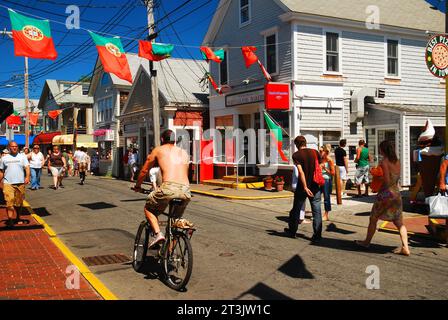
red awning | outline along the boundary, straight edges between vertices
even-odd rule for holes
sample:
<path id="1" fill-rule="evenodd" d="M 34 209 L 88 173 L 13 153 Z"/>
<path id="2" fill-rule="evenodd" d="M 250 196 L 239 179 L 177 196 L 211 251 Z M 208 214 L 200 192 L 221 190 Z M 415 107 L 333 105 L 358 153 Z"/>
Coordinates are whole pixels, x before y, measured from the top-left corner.
<path id="1" fill-rule="evenodd" d="M 60 135 L 61 135 L 61 132 L 53 132 L 49 133 L 41 133 L 37 135 L 36 136 L 33 143 L 36 144 L 43 145 L 47 145 L 52 144 L 52 141 L 55 136 Z"/>
<path id="2" fill-rule="evenodd" d="M 201 112 L 193 111 L 176 111 L 174 119 L 174 125 L 177 126 L 192 126 L 196 124 L 200 126 L 202 126 L 202 122 L 203 118 Z"/>

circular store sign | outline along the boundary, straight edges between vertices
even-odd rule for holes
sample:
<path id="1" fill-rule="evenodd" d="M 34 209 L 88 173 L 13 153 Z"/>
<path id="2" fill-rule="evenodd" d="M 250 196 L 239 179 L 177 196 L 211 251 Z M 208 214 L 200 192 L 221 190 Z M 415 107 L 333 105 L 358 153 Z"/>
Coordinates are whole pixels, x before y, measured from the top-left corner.
<path id="1" fill-rule="evenodd" d="M 34 41 L 41 41 L 44 37 L 44 35 L 42 31 L 38 28 L 34 26 L 30 25 L 27 25 L 23 27 L 22 31 L 26 38 L 27 38 Z"/>
<path id="2" fill-rule="evenodd" d="M 121 55 L 120 49 L 115 45 L 111 43 L 107 43 L 105 46 L 108 51 L 112 54 L 117 57 L 120 57 Z"/>
<path id="3" fill-rule="evenodd" d="M 430 72 L 435 76 L 441 78 L 446 78 L 448 75 L 448 38 L 444 35 L 436 35 L 430 39 L 426 48 L 426 63 Z"/>

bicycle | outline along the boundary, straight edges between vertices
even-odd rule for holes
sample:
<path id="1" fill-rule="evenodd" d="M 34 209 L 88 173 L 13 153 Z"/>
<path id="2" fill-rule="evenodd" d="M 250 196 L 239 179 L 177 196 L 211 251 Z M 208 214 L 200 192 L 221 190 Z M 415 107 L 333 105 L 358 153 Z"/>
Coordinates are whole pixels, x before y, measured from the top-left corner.
<path id="1" fill-rule="evenodd" d="M 193 234 L 196 230 L 195 228 L 182 226 L 181 219 L 188 203 L 181 199 L 172 199 L 169 204 L 169 214 L 161 213 L 169 218 L 166 223 L 165 240 L 163 243 L 156 243 L 153 247 L 148 248 L 150 234 L 152 234 L 152 229 L 148 220 L 146 219 L 140 223 L 134 243 L 133 260 L 132 264 L 135 271 L 141 272 L 147 259 L 148 249 L 153 249 L 159 247 L 155 257 L 162 266 L 162 279 L 167 286 L 174 290 L 181 291 L 185 288 L 189 281 L 192 273 L 193 263 L 193 256 L 192 247 L 190 241 Z"/>

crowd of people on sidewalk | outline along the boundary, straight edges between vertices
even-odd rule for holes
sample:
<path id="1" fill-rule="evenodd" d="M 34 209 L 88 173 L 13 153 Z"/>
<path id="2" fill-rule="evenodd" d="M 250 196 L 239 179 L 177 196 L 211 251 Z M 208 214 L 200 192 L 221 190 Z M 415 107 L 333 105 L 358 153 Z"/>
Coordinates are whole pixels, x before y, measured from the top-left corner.
<path id="1" fill-rule="evenodd" d="M 307 142 L 305 136 L 297 136 L 294 141 L 297 150 L 292 156 L 295 167 L 293 172 L 297 175 L 293 206 L 290 212 L 288 226 L 284 231 L 290 237 L 295 238 L 299 225 L 305 222 L 304 207 L 307 198 L 310 203 L 312 214 L 313 231 L 312 242 L 319 242 L 322 238 L 322 221 L 328 221 L 331 208 L 331 193 L 336 170 L 340 171 L 339 176 L 342 181 L 342 193 L 345 194 L 348 178 L 349 166 L 347 154 L 345 150 L 346 140 L 341 140 L 334 153 L 335 161 L 331 158 L 331 145 L 325 145 L 318 150 L 307 148 Z M 393 144 L 389 141 L 383 141 L 379 147 L 379 152 L 382 158 L 378 165 L 382 172 L 381 182 L 370 216 L 370 220 L 365 240 L 354 242 L 359 246 L 365 248 L 369 247 L 377 226 L 378 220 L 390 221 L 394 223 L 400 233 L 402 245 L 395 253 L 405 255 L 410 255 L 407 237 L 407 230 L 403 223 L 402 206 L 402 198 L 399 187 L 400 171 L 400 162 L 396 154 Z M 372 158 L 364 140 L 359 140 L 354 161 L 356 165 L 355 181 L 358 192 L 354 197 L 369 197 L 369 175 Z M 322 194 L 324 198 L 324 214 L 321 213 Z M 364 195 L 361 191 L 363 185 L 365 189 Z M 448 157 L 446 165 L 448 167 Z"/>

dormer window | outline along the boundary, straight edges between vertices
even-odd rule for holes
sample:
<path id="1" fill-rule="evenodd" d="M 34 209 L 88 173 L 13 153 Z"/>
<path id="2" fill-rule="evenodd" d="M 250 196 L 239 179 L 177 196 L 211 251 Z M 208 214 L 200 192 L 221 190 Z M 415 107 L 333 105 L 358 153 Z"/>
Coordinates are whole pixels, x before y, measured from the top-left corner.
<path id="1" fill-rule="evenodd" d="M 240 0 L 240 23 L 240 27 L 250 24 L 251 20 L 251 8 L 250 4 L 251 0 Z"/>

